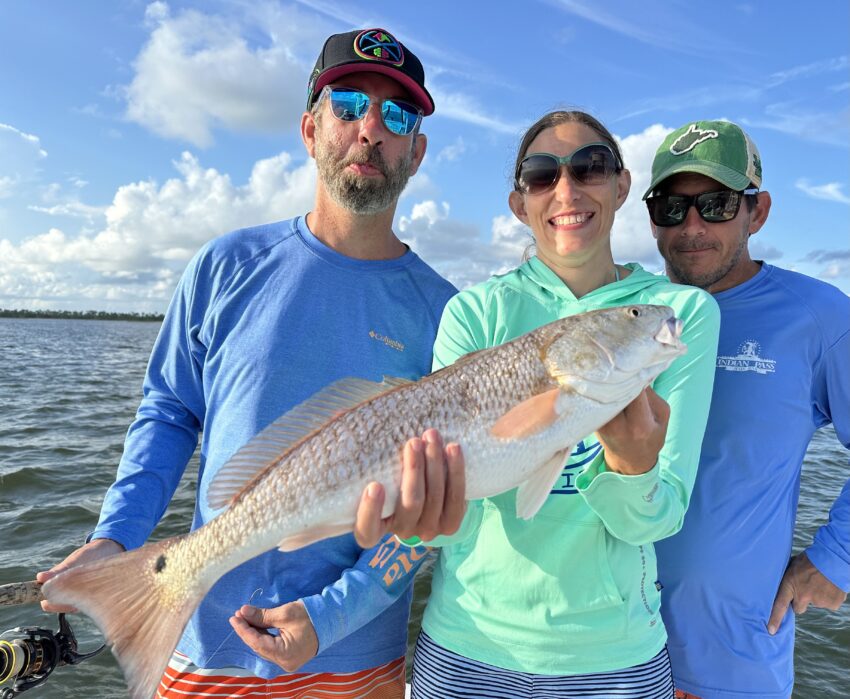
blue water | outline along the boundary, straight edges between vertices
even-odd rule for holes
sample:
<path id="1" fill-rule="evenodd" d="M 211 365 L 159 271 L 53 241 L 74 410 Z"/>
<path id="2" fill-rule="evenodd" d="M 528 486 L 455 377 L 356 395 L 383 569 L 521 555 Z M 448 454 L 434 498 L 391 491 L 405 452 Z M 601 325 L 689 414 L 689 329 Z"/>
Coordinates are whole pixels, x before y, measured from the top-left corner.
<path id="1" fill-rule="evenodd" d="M 155 323 L 107 321 L 0 319 L 0 584 L 33 579 L 36 572 L 51 567 L 82 542 L 95 523 L 104 492 L 111 482 L 121 453 L 124 435 L 137 407 L 146 363 L 159 326 Z M 850 604 L 846 603 L 837 614 L 814 609 L 798 619 L 796 699 L 820 697 L 850 698 Z M 826 516 L 826 508 L 840 490 L 847 473 L 847 456 L 831 429 L 819 431 L 810 447 L 803 483 L 794 549 L 802 548 Z M 126 698 L 122 676 L 109 652 L 83 665 L 58 669 L 46 684 L 21 696 L 60 698 Z M 191 520 L 197 463 L 192 463 L 154 537 L 161 538 L 186 531 Z M 37 606 L 0 607 L 0 632 L 19 625 L 55 627 L 55 616 L 43 614 Z M 100 637 L 85 617 L 76 615 L 71 618 L 82 650 L 98 646 Z M 413 636 L 423 607 L 427 579 L 418 584 L 411 628 Z"/>

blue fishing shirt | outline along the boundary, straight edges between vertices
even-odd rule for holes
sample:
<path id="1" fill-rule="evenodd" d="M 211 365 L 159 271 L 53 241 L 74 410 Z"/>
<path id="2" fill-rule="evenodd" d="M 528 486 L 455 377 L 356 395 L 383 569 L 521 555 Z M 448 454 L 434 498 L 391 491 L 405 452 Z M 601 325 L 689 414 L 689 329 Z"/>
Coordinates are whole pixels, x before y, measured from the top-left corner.
<path id="1" fill-rule="evenodd" d="M 763 263 L 760 271 L 748 282 L 714 295 L 721 309 L 721 329 L 712 402 L 696 482 L 681 532 L 656 544 L 662 593 L 662 613 L 669 636 L 668 645 L 677 687 L 702 698 L 788 699 L 793 689 L 794 613 L 790 608 L 775 637 L 766 628 L 778 587 L 790 557 L 800 488 L 801 465 L 814 431 L 832 423 L 842 444 L 850 449 L 850 298 L 829 284 Z M 817 532 L 806 552 L 812 563 L 836 586 L 850 592 L 850 479 L 829 509 L 829 520 Z"/>
<path id="2" fill-rule="evenodd" d="M 238 449 L 271 422 L 330 383 L 348 376 L 380 381 L 384 375 L 415 379 L 430 372 L 432 348 L 443 307 L 456 290 L 409 250 L 397 259 L 374 261 L 343 257 L 317 240 L 301 218 L 236 231 L 207 243 L 188 265 L 177 288 L 156 341 L 144 383 L 144 397 L 128 433 L 116 480 L 107 493 L 93 538 L 112 538 L 131 550 L 142 545 L 164 513 L 201 435 L 198 491 L 192 528 L 199 528 L 215 514 L 206 505 L 206 493 L 216 473 Z M 272 549 L 229 572 L 216 583 L 190 621 L 178 648 L 202 668 L 239 666 L 267 679 L 284 674 L 280 667 L 255 655 L 232 630 L 227 620 L 242 604 L 271 607 L 302 598 L 319 637 L 319 654 L 298 672 L 352 672 L 376 666 L 405 655 L 412 576 L 421 561 L 422 549 L 413 555 L 391 539 L 375 549 L 363 551 L 349 533 L 286 554 Z"/>

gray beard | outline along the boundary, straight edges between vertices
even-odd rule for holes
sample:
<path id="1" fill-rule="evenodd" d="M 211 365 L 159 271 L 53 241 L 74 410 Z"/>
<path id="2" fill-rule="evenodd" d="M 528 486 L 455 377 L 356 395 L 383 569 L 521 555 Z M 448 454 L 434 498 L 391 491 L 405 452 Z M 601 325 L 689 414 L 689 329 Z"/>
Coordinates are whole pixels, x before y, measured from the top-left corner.
<path id="1" fill-rule="evenodd" d="M 326 149 L 321 141 L 316 141 L 316 162 L 318 173 L 332 199 L 340 206 L 358 215 L 372 215 L 385 211 L 396 204 L 410 177 L 410 168 L 414 157 L 413 147 L 394 169 L 387 166 L 380 151 L 372 147 L 365 147 L 361 153 L 339 161 L 330 149 Z M 369 164 L 377 168 L 384 176 L 384 180 L 362 177 L 346 171 L 347 166 L 353 163 Z"/>

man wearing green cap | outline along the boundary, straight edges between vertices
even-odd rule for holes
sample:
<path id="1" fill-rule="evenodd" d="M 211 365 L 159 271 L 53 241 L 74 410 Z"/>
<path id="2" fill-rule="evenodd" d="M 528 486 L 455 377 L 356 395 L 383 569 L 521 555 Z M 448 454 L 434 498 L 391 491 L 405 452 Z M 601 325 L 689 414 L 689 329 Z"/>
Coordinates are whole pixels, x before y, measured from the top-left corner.
<path id="1" fill-rule="evenodd" d="M 831 285 L 751 258 L 748 242 L 766 223 L 772 202 L 769 193 L 762 190 L 762 163 L 754 143 L 739 126 L 725 121 L 693 121 L 670 134 L 658 149 L 652 167 L 652 182 L 644 196 L 659 250 L 672 281 L 699 286 L 713 294 L 721 309 L 721 329 L 712 404 L 695 487 L 681 532 L 657 544 L 663 613 L 678 697 L 788 699 L 793 688 L 794 613 L 804 613 L 809 604 L 837 610 L 850 590 L 850 479 L 832 506 L 828 518 L 806 551 L 790 556 L 802 462 L 814 430 L 832 423 L 841 442 L 850 449 L 850 299 Z"/>

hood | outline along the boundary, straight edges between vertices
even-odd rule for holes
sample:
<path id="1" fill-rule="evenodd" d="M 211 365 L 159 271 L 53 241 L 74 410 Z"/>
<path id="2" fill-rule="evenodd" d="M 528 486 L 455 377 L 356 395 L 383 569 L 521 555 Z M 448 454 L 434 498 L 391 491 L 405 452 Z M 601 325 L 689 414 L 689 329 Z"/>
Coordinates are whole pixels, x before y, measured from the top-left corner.
<path id="1" fill-rule="evenodd" d="M 501 282 L 523 294 L 532 296 L 543 303 L 550 303 L 555 300 L 576 302 L 592 307 L 598 307 L 631 303 L 636 295 L 648 288 L 657 285 L 669 285 L 670 281 L 666 276 L 653 274 L 644 270 L 638 263 L 630 263 L 622 265 L 632 272 L 626 277 L 617 282 L 608 284 L 592 291 L 580 298 L 576 298 L 572 291 L 564 283 L 548 266 L 535 256 L 516 269 L 500 278 Z"/>

